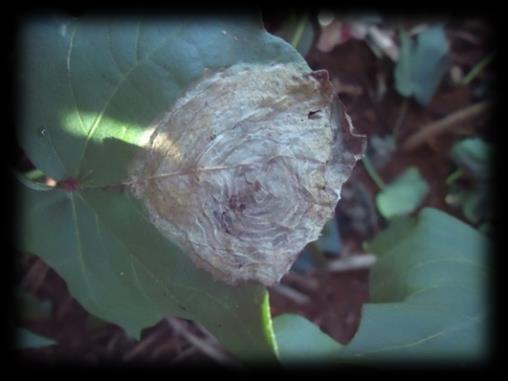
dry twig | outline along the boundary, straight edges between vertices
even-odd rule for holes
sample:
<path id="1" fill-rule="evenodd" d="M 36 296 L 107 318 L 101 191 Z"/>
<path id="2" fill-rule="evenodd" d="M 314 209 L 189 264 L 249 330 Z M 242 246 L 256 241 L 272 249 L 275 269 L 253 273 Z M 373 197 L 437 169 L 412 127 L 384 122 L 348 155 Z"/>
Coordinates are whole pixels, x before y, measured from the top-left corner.
<path id="1" fill-rule="evenodd" d="M 200 338 L 189 331 L 182 322 L 175 318 L 167 317 L 166 321 L 171 328 L 177 333 L 187 340 L 199 350 L 220 364 L 227 365 L 234 365 L 230 357 L 229 357 L 219 349 L 214 346 L 207 340 Z"/>
<path id="2" fill-rule="evenodd" d="M 360 255 L 353 255 L 335 260 L 330 262 L 327 267 L 327 270 L 331 272 L 343 272 L 355 270 L 367 269 L 374 265 L 377 259 L 375 255 L 371 254 L 364 254 Z"/>
<path id="3" fill-rule="evenodd" d="M 483 101 L 470 106 L 453 113 L 442 119 L 428 124 L 424 126 L 417 132 L 408 138 L 402 145 L 402 150 L 407 151 L 413 150 L 423 144 L 430 139 L 446 132 L 460 123 L 478 116 L 484 113 L 491 107 L 491 101 Z"/>
<path id="4" fill-rule="evenodd" d="M 310 297 L 286 285 L 279 283 L 272 286 L 271 290 L 285 297 L 293 302 L 297 304 L 308 304 L 310 301 Z"/>

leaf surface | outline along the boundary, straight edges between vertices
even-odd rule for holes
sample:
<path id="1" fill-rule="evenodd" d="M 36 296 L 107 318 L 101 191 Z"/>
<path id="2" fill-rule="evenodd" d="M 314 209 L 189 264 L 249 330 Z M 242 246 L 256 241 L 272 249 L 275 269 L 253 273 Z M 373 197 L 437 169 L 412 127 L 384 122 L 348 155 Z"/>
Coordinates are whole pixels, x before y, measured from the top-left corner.
<path id="1" fill-rule="evenodd" d="M 428 192 L 429 186 L 416 167 L 410 167 L 401 174 L 390 184 L 385 187 L 376 197 L 376 204 L 379 211 L 384 217 L 388 219 L 409 214 L 417 209 Z"/>
<path id="2" fill-rule="evenodd" d="M 296 315 L 284 315 L 274 319 L 274 326 L 282 361 L 291 366 L 304 359 L 310 341 L 317 347 L 314 351 L 321 354 L 315 359 L 339 362 L 416 361 L 456 361 L 465 362 L 484 359 L 487 349 L 486 329 L 488 312 L 486 287 L 487 275 L 487 239 L 474 229 L 440 211 L 433 209 L 424 209 L 416 220 L 404 218 L 393 221 L 389 229 L 378 236 L 369 247 L 370 251 L 379 255 L 378 261 L 371 271 L 370 282 L 370 303 L 364 305 L 360 326 L 353 340 L 348 345 L 332 344 L 331 339 L 310 322 Z"/>
<path id="3" fill-rule="evenodd" d="M 418 103 L 422 105 L 426 105 L 430 102 L 450 64 L 449 47 L 444 28 L 440 25 L 433 25 L 419 33 L 415 41 L 403 30 L 400 35 L 401 44 L 400 55 L 395 70 L 395 86 L 398 92 L 403 96 L 408 97 L 413 96 Z"/>
<path id="4" fill-rule="evenodd" d="M 269 316 L 268 295 L 263 287 L 251 284 L 233 287 L 214 280 L 209 274 L 197 269 L 180 249 L 163 237 L 147 218 L 144 208 L 119 185 L 126 177 L 128 164 L 150 133 L 150 125 L 164 114 L 184 91 L 207 72 L 222 69 L 238 63 L 271 63 L 292 62 L 309 71 L 304 59 L 288 44 L 264 31 L 259 20 L 247 18 L 230 19 L 176 18 L 165 20 L 128 20 L 112 22 L 102 19 L 39 19 L 28 23 L 21 34 L 21 79 L 22 106 L 20 142 L 30 160 L 47 175 L 57 180 L 77 179 L 78 190 L 67 192 L 58 188 L 42 192 L 20 186 L 20 220 L 18 245 L 22 249 L 40 256 L 66 280 L 71 293 L 88 311 L 105 320 L 117 323 L 138 338 L 141 330 L 169 315 L 198 320 L 232 352 L 243 360 L 276 359 L 276 350 Z"/>
<path id="5" fill-rule="evenodd" d="M 55 344 L 55 341 L 45 337 L 36 334 L 24 328 L 18 327 L 17 330 L 17 342 L 16 346 L 21 349 L 30 348 L 38 348 L 50 346 Z"/>

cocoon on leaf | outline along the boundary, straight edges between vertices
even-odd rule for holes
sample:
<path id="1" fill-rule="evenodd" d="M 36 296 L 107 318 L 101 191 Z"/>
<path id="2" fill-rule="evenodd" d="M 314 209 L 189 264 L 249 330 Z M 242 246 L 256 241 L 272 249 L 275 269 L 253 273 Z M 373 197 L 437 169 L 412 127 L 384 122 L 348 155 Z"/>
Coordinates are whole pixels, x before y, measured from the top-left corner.
<path id="1" fill-rule="evenodd" d="M 289 64 L 265 65 L 239 64 L 218 72 L 209 73 L 188 89 L 154 125 L 153 133 L 140 154 L 136 156 L 130 167 L 131 192 L 145 204 L 152 222 L 162 233 L 185 250 L 197 266 L 210 272 L 217 279 L 232 284 L 244 281 L 256 281 L 268 286 L 278 281 L 288 270 L 306 244 L 317 239 L 325 223 L 333 216 L 343 183 L 347 180 L 357 160 L 363 155 L 366 139 L 354 134 L 350 119 L 344 112 L 334 92 L 326 71 L 305 72 L 299 67 Z"/>

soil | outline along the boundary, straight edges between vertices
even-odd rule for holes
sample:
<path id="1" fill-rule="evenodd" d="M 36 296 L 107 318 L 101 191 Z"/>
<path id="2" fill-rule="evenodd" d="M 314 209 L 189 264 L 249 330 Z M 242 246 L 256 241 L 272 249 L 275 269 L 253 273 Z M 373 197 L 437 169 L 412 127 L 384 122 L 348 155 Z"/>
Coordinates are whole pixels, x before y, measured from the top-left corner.
<path id="1" fill-rule="evenodd" d="M 430 139 L 423 145 L 411 151 L 402 151 L 399 144 L 427 124 L 469 106 L 483 97 L 476 91 L 491 74 L 489 66 L 477 79 L 467 86 L 454 85 L 447 74 L 429 105 L 424 107 L 399 95 L 394 88 L 393 64 L 388 57 L 378 58 L 364 40 L 351 39 L 337 46 L 330 52 L 322 52 L 316 46 L 318 32 L 306 59 L 313 69 L 326 69 L 341 91 L 340 96 L 358 132 L 370 136 L 386 137 L 392 134 L 395 125 L 399 124 L 395 150 L 384 165 L 377 168 L 382 179 L 388 183 L 410 165 L 417 167 L 430 186 L 430 191 L 422 206 L 436 207 L 464 220 L 461 211 L 448 205 L 445 200 L 448 189 L 445 180 L 456 167 L 449 157 L 449 149 L 456 140 L 468 136 L 488 136 L 486 117 L 470 119 L 443 135 Z M 155 326 L 144 330 L 140 342 L 128 338 L 118 326 L 100 321 L 90 315 L 70 296 L 64 281 L 36 257 L 23 255 L 19 265 L 16 281 L 21 288 L 41 299 L 52 300 L 52 308 L 49 316 L 36 320 L 25 320 L 21 323 L 35 332 L 58 341 L 58 346 L 22 351 L 27 358 L 50 362 L 65 360 L 76 360 L 96 363 L 101 361 L 144 362 L 162 361 L 174 364 L 201 362 L 235 364 L 234 360 L 227 355 L 221 360 L 195 344 L 165 319 Z M 308 318 L 341 343 L 346 343 L 354 336 L 361 318 L 361 305 L 368 301 L 368 269 L 337 272 L 316 268 L 305 274 L 290 273 L 281 281 L 283 290 L 276 287 L 269 290 L 273 316 L 289 312 L 299 313 Z M 362 245 L 387 226 L 387 222 L 376 212 L 373 199 L 379 190 L 367 173 L 363 165 L 359 162 L 343 191 L 343 198 L 337 207 L 336 214 L 343 246 L 341 256 L 363 254 Z M 489 28 L 482 20 L 465 20 L 461 22 L 444 20 L 451 47 L 452 65 L 466 72 L 492 51 L 488 42 Z M 180 320 L 188 332 L 207 343 L 214 351 L 225 354 L 223 350 L 206 331 L 194 323 Z M 265 22 L 269 31 L 275 32 L 280 24 L 278 15 L 267 15 Z M 383 78 L 386 91 L 378 98 L 379 78 Z M 312 20 L 315 32 L 320 30 L 315 16 Z M 300 297 L 288 296 L 284 289 L 289 289 Z"/>

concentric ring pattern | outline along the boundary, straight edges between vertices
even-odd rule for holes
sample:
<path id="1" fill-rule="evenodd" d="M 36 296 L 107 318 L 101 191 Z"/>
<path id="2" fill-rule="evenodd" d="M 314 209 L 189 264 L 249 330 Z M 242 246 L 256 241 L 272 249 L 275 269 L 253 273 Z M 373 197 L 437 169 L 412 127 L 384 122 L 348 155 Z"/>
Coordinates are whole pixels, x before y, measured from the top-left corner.
<path id="1" fill-rule="evenodd" d="M 152 221 L 165 235 L 184 249 L 198 266 L 212 273 L 217 279 L 234 284 L 240 281 L 253 280 L 270 286 L 283 276 L 307 243 L 317 239 L 326 221 L 332 217 L 343 184 L 363 150 L 363 146 L 351 151 L 351 140 L 357 138 L 350 132 L 351 126 L 338 106 L 326 71 L 305 72 L 293 65 L 264 66 L 241 64 L 219 72 L 209 73 L 180 97 L 168 113 L 156 123 L 154 132 L 142 153 L 133 162 L 131 168 L 131 190 L 146 206 Z"/>

